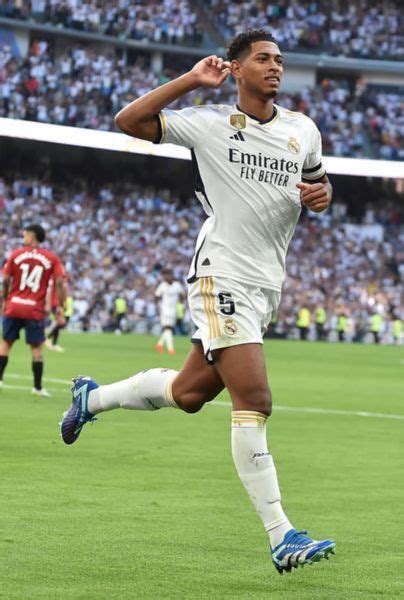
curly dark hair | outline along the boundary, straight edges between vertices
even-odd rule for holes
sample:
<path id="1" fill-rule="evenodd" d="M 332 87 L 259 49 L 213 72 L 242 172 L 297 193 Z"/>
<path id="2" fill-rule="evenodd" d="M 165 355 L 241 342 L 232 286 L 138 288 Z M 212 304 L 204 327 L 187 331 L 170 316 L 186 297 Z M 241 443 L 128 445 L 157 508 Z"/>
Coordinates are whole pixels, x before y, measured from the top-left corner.
<path id="1" fill-rule="evenodd" d="M 31 224 L 24 227 L 24 231 L 28 231 L 34 233 L 38 242 L 41 243 L 45 240 L 46 236 L 46 233 L 44 229 L 41 225 L 37 224 Z"/>
<path id="2" fill-rule="evenodd" d="M 250 50 L 252 43 L 259 41 L 267 41 L 277 43 L 271 33 L 263 29 L 252 29 L 241 33 L 234 37 L 229 43 L 227 49 L 227 60 L 232 61 L 230 60 L 238 59 L 241 54 L 247 50 Z"/>

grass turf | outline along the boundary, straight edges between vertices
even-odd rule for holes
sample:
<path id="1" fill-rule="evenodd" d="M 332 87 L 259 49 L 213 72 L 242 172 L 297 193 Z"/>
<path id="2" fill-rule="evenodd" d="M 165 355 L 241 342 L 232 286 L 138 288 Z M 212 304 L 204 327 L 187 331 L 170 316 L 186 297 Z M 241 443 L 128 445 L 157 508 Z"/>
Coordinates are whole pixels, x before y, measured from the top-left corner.
<path id="1" fill-rule="evenodd" d="M 301 343 L 276 341 L 264 344 L 276 407 L 268 431 L 269 445 L 276 461 L 286 511 L 297 528 L 307 528 L 314 537 L 334 537 L 337 543 L 337 555 L 330 560 L 280 577 L 271 564 L 261 524 L 235 473 L 230 452 L 230 408 L 220 403 L 191 416 L 167 409 L 154 414 L 118 410 L 101 416 L 95 425 L 86 427 L 78 443 L 66 448 L 59 439 L 58 422 L 70 399 L 67 383 L 45 381 L 54 396 L 48 400 L 30 396 L 29 353 L 21 342 L 13 351 L 4 379 L 7 386 L 0 395 L 0 522 L 0 597 L 8 599 L 68 599 L 197 598 L 211 599 L 230 598 L 328 599 L 398 597 L 404 596 L 402 529 L 404 511 L 402 499 L 404 446 L 403 439 L 404 420 L 317 412 L 298 412 L 307 407 L 322 410 L 363 411 L 404 416 L 403 375 L 404 348 Z M 46 353 L 46 377 L 66 380 L 77 373 L 89 373 L 102 383 L 117 380 L 147 367 L 164 365 L 179 368 L 190 344 L 179 339 L 177 357 L 158 356 L 151 337 L 63 334 L 66 354 Z M 219 400 L 229 400 L 225 392 Z"/>

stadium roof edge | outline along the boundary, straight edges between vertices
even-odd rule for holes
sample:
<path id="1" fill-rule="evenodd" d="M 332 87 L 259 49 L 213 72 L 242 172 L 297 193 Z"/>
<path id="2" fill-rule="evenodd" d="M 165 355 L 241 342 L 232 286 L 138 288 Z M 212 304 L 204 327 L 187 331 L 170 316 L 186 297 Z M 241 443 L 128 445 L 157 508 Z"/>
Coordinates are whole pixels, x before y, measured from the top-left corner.
<path id="1" fill-rule="evenodd" d="M 181 45 L 163 44 L 118 38 L 111 36 L 84 32 L 73 29 L 54 26 L 39 23 L 29 20 L 25 21 L 6 17 L 0 17 L 0 24 L 7 27 L 45 33 L 52 35 L 73 38 L 77 40 L 98 42 L 113 45 L 117 47 L 149 52 L 159 52 L 201 57 L 216 53 L 224 54 L 224 47 L 209 47 L 203 46 L 198 48 Z M 284 52 L 288 64 L 292 66 L 303 66 L 336 70 L 363 72 L 404 73 L 404 61 L 382 60 L 336 56 L 325 54 Z"/>
<path id="2" fill-rule="evenodd" d="M 0 136 L 6 137 L 97 149 L 130 153 L 186 160 L 190 160 L 191 156 L 189 151 L 185 148 L 171 144 L 155 145 L 146 141 L 130 137 L 122 133 L 87 129 L 14 119 L 0 118 Z M 404 179 L 404 162 L 356 158 L 334 157 L 324 157 L 324 162 L 328 173 L 338 175 L 377 177 Z"/>

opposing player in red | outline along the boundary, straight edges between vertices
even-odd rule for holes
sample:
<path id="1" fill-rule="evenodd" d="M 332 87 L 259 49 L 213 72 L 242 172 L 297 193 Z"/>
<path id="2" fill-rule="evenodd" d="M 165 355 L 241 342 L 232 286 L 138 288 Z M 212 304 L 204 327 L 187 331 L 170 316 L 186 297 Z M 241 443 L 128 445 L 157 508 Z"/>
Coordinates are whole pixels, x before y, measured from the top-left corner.
<path id="1" fill-rule="evenodd" d="M 56 314 L 63 314 L 63 307 L 66 296 L 66 292 L 63 278 L 64 270 L 60 259 L 50 251 L 40 247 L 45 239 L 45 231 L 41 225 L 33 224 L 26 227 L 23 231 L 23 240 L 24 246 L 15 250 L 8 259 L 3 269 L 3 340 L 0 345 L 0 387 L 3 383 L 3 374 L 7 364 L 10 350 L 14 343 L 19 337 L 20 330 L 24 327 L 26 342 L 31 347 L 32 357 L 32 368 L 34 380 L 33 395 L 42 396 L 50 395 L 42 386 L 43 364 L 43 356 L 42 349 L 45 337 L 46 296 L 50 279 L 54 278 L 59 304 Z"/>

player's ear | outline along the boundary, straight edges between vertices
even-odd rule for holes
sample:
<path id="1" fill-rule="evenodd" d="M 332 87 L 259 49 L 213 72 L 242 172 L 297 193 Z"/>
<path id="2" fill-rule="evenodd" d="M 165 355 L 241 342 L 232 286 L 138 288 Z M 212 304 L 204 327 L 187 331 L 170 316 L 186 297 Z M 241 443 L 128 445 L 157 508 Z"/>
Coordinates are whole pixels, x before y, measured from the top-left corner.
<path id="1" fill-rule="evenodd" d="M 233 59 L 231 62 L 231 72 L 232 76 L 236 79 L 239 79 L 241 76 L 241 64 L 237 59 Z"/>

